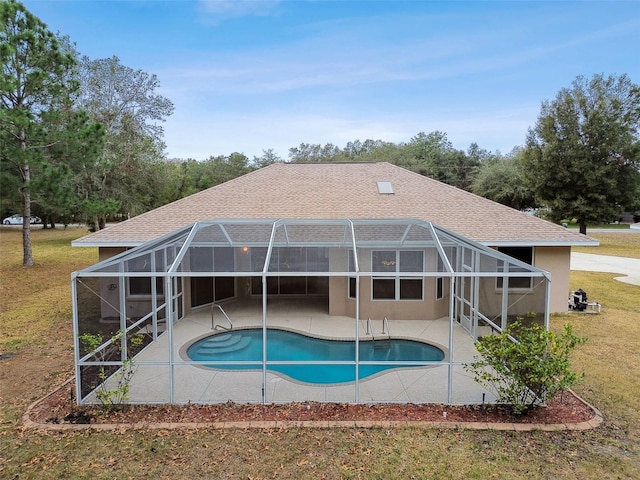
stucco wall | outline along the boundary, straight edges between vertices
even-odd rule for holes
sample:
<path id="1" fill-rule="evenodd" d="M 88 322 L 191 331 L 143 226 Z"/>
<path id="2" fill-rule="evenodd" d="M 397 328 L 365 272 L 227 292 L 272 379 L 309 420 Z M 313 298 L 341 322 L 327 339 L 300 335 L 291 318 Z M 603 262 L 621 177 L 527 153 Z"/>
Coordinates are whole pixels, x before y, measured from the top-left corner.
<path id="1" fill-rule="evenodd" d="M 391 320 L 404 319 L 404 320 L 435 319 L 448 315 L 448 286 L 446 290 L 444 299 L 436 300 L 436 279 L 426 277 L 424 281 L 423 300 L 407 300 L 403 301 L 375 300 L 371 299 L 371 280 L 367 278 L 361 278 L 360 285 L 360 319 L 370 318 L 376 320 L 386 317 Z M 348 279 L 341 277 L 331 277 L 329 291 L 329 314 L 334 315 L 343 315 L 355 317 L 356 313 L 356 300 L 348 297 Z"/>
<path id="2" fill-rule="evenodd" d="M 118 311 L 114 306 L 119 305 L 119 280 L 116 276 L 112 278 L 102 278 L 100 284 L 101 314 L 103 319 L 110 318 L 119 318 L 120 315 Z M 104 261 L 127 250 L 125 247 L 101 247 L 99 250 L 99 261 Z"/>
<path id="3" fill-rule="evenodd" d="M 567 312 L 567 301 L 569 290 L 570 258 L 570 247 L 535 247 L 533 255 L 533 263 L 535 267 L 545 270 L 551 274 L 551 287 L 550 312 Z M 545 306 L 541 304 L 542 300 L 540 296 L 544 294 L 544 286 L 540 286 L 541 291 L 526 293 L 516 291 L 510 294 L 510 298 L 507 303 L 512 306 L 508 314 L 515 315 L 522 315 L 534 311 L 540 311 Z M 496 295 L 496 283 L 494 279 L 481 280 L 481 305 L 481 309 L 492 315 L 497 315 L 500 311 L 501 297 Z"/>
<path id="4" fill-rule="evenodd" d="M 106 277 L 101 279 L 100 285 L 101 305 L 101 314 L 103 319 L 110 318 L 118 318 L 120 314 L 116 307 L 120 304 L 119 295 L 121 284 L 119 278 L 115 277 Z M 152 303 L 150 295 L 143 295 L 139 296 L 127 296 L 126 301 L 126 316 L 129 318 L 136 318 L 141 317 L 150 312 Z M 128 250 L 123 247 L 104 247 L 99 249 L 99 260 L 102 261 Z M 158 297 L 158 301 L 163 302 L 162 297 Z M 126 282 L 124 287 L 126 290 Z"/>
<path id="5" fill-rule="evenodd" d="M 535 247 L 534 266 L 547 271 L 551 273 L 551 289 L 550 312 L 566 312 L 568 309 L 568 305 L 570 266 L 571 247 Z"/>
<path id="6" fill-rule="evenodd" d="M 449 280 L 445 277 L 443 288 L 444 297 L 436 301 L 436 277 L 425 277 L 424 284 L 423 300 L 396 301 L 372 300 L 370 278 L 362 278 L 360 284 L 360 318 L 380 319 L 386 316 L 390 319 L 436 319 L 448 315 L 449 299 Z M 551 273 L 552 279 L 552 286 L 550 303 L 552 312 L 565 312 L 567 308 L 567 299 L 569 291 L 570 247 L 536 247 L 534 254 L 534 265 Z M 356 300 L 348 298 L 348 279 L 344 277 L 331 277 L 329 283 L 329 313 L 333 315 L 346 315 L 356 317 Z M 115 317 L 120 315 L 111 305 L 118 305 L 119 285 L 118 278 L 104 278 L 101 283 L 102 317 Z M 495 293 L 495 280 L 484 281 L 481 290 L 481 303 L 499 312 L 500 302 Z M 150 308 L 150 298 L 128 298 L 127 303 L 127 316 L 135 317 L 145 314 Z M 348 263 L 344 257 L 348 254 L 346 249 L 333 249 L 330 255 L 330 269 L 344 272 L 344 265 Z M 125 248 L 112 248 L 99 248 L 99 257 L 101 261 L 123 252 Z M 186 311 L 190 310 L 190 291 L 189 282 L 184 282 L 184 303 Z M 370 251 L 366 250 L 361 252 L 360 262 L 370 262 Z M 427 270 L 436 266 L 431 264 L 433 259 L 428 253 L 425 259 Z M 526 305 L 526 300 L 521 306 L 528 311 L 537 310 L 537 305 Z"/>
<path id="7" fill-rule="evenodd" d="M 443 298 L 436 300 L 436 277 L 425 277 L 423 283 L 423 300 L 374 300 L 372 297 L 371 278 L 361 276 L 359 293 L 360 303 L 360 310 L 359 314 L 361 319 L 381 319 L 385 317 L 389 319 L 403 319 L 407 320 L 418 319 L 437 319 L 448 315 L 449 297 L 449 280 L 445 279 L 443 285 Z M 342 277 L 331 277 L 329 284 L 329 314 L 338 315 L 356 316 L 356 300 L 348 297 L 349 291 L 348 278 Z M 334 271 L 342 270 L 342 266 L 348 263 L 346 256 L 349 252 L 344 249 L 333 249 L 330 255 L 330 268 Z M 358 260 L 363 270 L 369 270 L 371 266 L 371 250 L 361 249 Z M 425 254 L 425 266 L 427 270 L 435 269 L 435 252 L 427 250 Z"/>

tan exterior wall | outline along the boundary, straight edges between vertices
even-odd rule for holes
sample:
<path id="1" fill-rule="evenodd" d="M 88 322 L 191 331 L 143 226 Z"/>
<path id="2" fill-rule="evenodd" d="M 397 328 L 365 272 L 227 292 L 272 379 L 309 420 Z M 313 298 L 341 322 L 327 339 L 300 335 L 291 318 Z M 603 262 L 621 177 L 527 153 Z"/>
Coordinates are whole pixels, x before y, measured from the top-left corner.
<path id="1" fill-rule="evenodd" d="M 360 319 L 368 319 L 379 320 L 386 317 L 390 320 L 396 320 L 401 319 L 406 320 L 437 319 L 448 315 L 449 294 L 448 279 L 445 279 L 444 297 L 436 301 L 436 278 L 426 277 L 424 281 L 423 300 L 406 300 L 402 301 L 380 300 L 373 300 L 371 292 L 371 278 L 361 278 L 360 285 Z M 356 300 L 348 297 L 348 279 L 341 277 L 331 277 L 329 285 L 329 314 L 356 317 Z"/>
<path id="2" fill-rule="evenodd" d="M 436 277 L 424 277 L 423 301 L 401 301 L 373 300 L 371 292 L 371 279 L 361 277 L 360 288 L 360 318 L 380 319 L 384 317 L 391 319 L 436 319 L 448 315 L 449 305 L 449 279 L 445 278 L 443 284 L 443 298 L 436 301 Z M 570 257 L 570 247 L 536 247 L 534 253 L 534 265 L 551 273 L 552 283 L 550 304 L 551 312 L 566 312 L 569 289 Z M 348 297 L 348 279 L 343 277 L 330 277 L 329 282 L 329 314 L 334 315 L 356 316 L 356 301 Z M 118 305 L 118 288 L 113 288 L 114 284 L 119 286 L 118 278 L 105 278 L 101 283 L 102 317 L 115 317 L 120 315 L 109 305 Z M 481 289 L 481 306 L 490 311 L 498 313 L 501 307 L 495 288 L 495 279 L 483 281 Z M 135 317 L 148 312 L 151 300 L 143 298 L 137 299 L 128 298 L 127 303 L 127 316 Z M 344 270 L 346 249 L 334 249 L 330 256 L 330 264 L 340 271 Z M 99 249 L 99 261 L 104 260 L 123 252 L 126 248 L 107 247 Z M 190 311 L 190 281 L 185 281 L 183 285 L 185 314 Z M 520 304 L 525 311 L 533 311 L 537 309 L 533 304 L 528 306 L 526 300 Z M 370 251 L 364 250 L 360 262 L 370 261 Z M 244 288 L 236 288 L 239 298 L 243 296 Z M 427 268 L 434 268 L 429 264 L 430 259 L 426 258 Z M 244 284 L 239 278 L 236 286 Z"/>
<path id="3" fill-rule="evenodd" d="M 184 278 L 183 283 L 183 297 L 184 301 L 183 302 L 184 314 L 187 315 L 192 312 L 191 301 L 191 282 L 189 278 Z"/>
<path id="4" fill-rule="evenodd" d="M 370 318 L 376 321 L 385 317 L 391 320 L 403 319 L 404 320 L 437 319 L 448 315 L 449 307 L 449 279 L 444 278 L 443 287 L 443 298 L 436 301 L 436 277 L 425 277 L 423 283 L 423 300 L 374 300 L 372 296 L 371 279 L 367 277 L 361 277 L 359 294 L 360 302 L 360 319 Z M 356 300 L 348 297 L 349 290 L 347 277 L 331 277 L 329 283 L 329 315 L 337 315 L 356 316 Z M 331 252 L 330 259 L 330 269 L 335 270 L 347 263 L 347 251 L 343 249 L 336 249 Z M 358 261 L 367 271 L 370 267 L 371 259 L 371 250 L 362 249 Z M 435 259 L 427 256 L 425 260 L 428 269 L 435 269 Z"/>
<path id="5" fill-rule="evenodd" d="M 127 248 L 123 247 L 100 247 L 98 252 L 99 256 L 99 261 L 104 261 L 127 250 Z"/>
<path id="6" fill-rule="evenodd" d="M 550 312 L 566 312 L 568 308 L 570 265 L 571 247 L 536 247 L 534 254 L 534 266 L 547 271 L 551 273 L 551 287 Z"/>
<path id="7" fill-rule="evenodd" d="M 550 273 L 551 279 L 550 313 L 562 312 L 566 312 L 568 308 L 569 283 L 570 267 L 571 247 L 567 246 L 561 246 L 557 247 L 534 247 L 533 262 L 534 266 Z"/>
<path id="8" fill-rule="evenodd" d="M 108 318 L 119 318 L 120 314 L 114 306 L 118 306 L 120 302 L 119 300 L 120 282 L 117 277 L 107 277 L 101 279 L 100 285 L 101 305 L 101 314 L 103 319 Z M 151 309 L 151 296 L 128 296 L 126 300 L 126 316 L 129 318 L 135 318 L 145 316 Z M 103 247 L 99 249 L 99 261 L 106 260 L 127 250 L 125 247 Z M 185 308 L 191 303 L 185 302 Z M 159 298 L 159 302 L 164 301 Z M 191 298 L 186 296 L 183 298 Z"/>
<path id="9" fill-rule="evenodd" d="M 538 289 L 514 289 L 508 291 L 508 298 L 506 303 L 508 307 L 507 315 L 524 317 L 531 312 L 543 312 L 545 308 L 544 297 L 546 290 L 543 284 Z M 479 278 L 479 308 L 480 312 L 489 318 L 496 320 L 501 318 L 502 308 L 502 289 L 498 288 L 496 278 Z M 465 288 L 465 293 L 469 296 L 469 288 Z M 465 285 L 470 283 L 470 279 L 465 279 Z M 538 280 L 534 279 L 534 285 Z"/>
<path id="10" fill-rule="evenodd" d="M 110 318 L 119 318 L 119 312 L 113 306 L 119 304 L 119 280 L 116 276 L 112 278 L 105 278 L 101 279 L 100 284 L 101 314 L 103 319 Z M 127 250 L 125 247 L 100 247 L 98 253 L 99 261 L 104 261 Z"/>

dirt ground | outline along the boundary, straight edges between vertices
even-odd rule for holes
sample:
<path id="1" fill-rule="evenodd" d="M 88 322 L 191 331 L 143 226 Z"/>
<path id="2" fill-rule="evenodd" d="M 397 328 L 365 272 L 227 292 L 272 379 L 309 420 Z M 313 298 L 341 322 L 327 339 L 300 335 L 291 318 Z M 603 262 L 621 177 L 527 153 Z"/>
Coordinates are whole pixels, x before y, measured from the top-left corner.
<path id="1" fill-rule="evenodd" d="M 537 408 L 526 415 L 514 416 L 508 408 L 490 405 L 456 406 L 433 404 L 353 404 L 304 402 L 262 405 L 229 403 L 210 405 L 130 405 L 107 411 L 99 406 L 76 406 L 73 401 L 73 382 L 69 382 L 33 406 L 29 413 L 29 418 L 36 423 L 48 424 L 106 424 L 201 423 L 276 421 L 381 421 L 434 422 L 472 422 L 542 424 L 573 424 L 591 420 L 596 413 L 570 391 L 554 398 L 547 406 Z"/>

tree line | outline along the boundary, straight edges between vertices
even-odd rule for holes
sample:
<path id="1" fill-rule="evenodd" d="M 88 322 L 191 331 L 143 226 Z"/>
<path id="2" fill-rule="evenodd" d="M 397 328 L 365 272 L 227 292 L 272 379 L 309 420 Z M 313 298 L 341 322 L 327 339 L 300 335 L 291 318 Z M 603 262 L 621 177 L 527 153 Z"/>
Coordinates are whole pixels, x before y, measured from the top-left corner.
<path id="1" fill-rule="evenodd" d="M 344 147 L 303 143 L 290 149 L 285 160 L 269 149 L 252 158 L 238 152 L 197 161 L 193 159 L 166 159 L 162 123 L 173 113 L 173 102 L 157 93 L 161 81 L 154 75 L 122 65 L 118 57 L 92 59 L 81 55 L 68 37 L 51 33 L 45 24 L 16 0 L 0 2 L 0 105 L 0 214 L 20 212 L 25 219 L 23 227 L 24 265 L 34 264 L 30 244 L 30 216 L 39 215 L 47 228 L 58 223 L 85 223 L 93 230 L 103 229 L 107 221 L 134 216 L 276 162 L 389 162 L 517 209 L 547 207 L 551 219 L 576 218 L 584 232 L 587 222 L 612 220 L 624 209 L 640 209 L 640 88 L 625 75 L 578 77 L 570 88 L 562 89 L 554 100 L 543 102 L 536 124 L 529 130 L 526 144 L 506 153 L 486 151 L 473 142 L 466 151 L 455 149 L 444 131 L 420 132 L 406 142 L 395 143 L 372 139 L 350 141 Z"/>

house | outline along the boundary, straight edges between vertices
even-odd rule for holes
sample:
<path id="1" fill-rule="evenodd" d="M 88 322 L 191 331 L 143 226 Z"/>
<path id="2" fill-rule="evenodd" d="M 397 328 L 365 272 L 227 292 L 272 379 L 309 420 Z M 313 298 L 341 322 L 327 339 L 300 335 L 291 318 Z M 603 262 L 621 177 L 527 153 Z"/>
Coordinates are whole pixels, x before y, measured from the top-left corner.
<path id="1" fill-rule="evenodd" d="M 567 311 L 571 246 L 597 246 L 597 241 L 573 231 L 388 163 L 302 164 L 275 164 L 153 210 L 75 241 L 74 246 L 98 247 L 100 261 L 199 221 L 222 219 L 416 219 L 430 222 L 481 244 L 508 254 L 550 273 L 552 280 L 550 307 L 551 312 Z"/>
<path id="2" fill-rule="evenodd" d="M 453 372 L 462 365 L 461 346 L 454 354 L 454 324 L 475 340 L 484 328 L 502 329 L 510 319 L 533 312 L 546 323 L 550 312 L 567 310 L 571 246 L 597 244 L 597 240 L 385 162 L 375 163 L 306 164 L 274 164 L 75 240 L 74 246 L 98 247 L 101 263 L 74 275 L 74 320 L 77 333 L 97 331 L 100 322 L 114 322 L 122 330 L 151 332 L 147 346 L 160 340 L 161 327 L 169 329 L 169 349 L 174 348 L 173 323 L 215 305 L 226 316 L 222 304 L 248 305 L 253 301 L 261 305 L 261 325 L 270 322 L 266 306 L 281 299 L 309 301 L 323 298 L 327 326 L 332 319 L 341 319 L 334 330 L 353 319 L 357 323 L 366 319 L 396 322 L 396 333 L 407 338 L 418 323 L 448 319 L 444 338 L 440 340 L 449 374 L 444 390 L 449 404 L 454 397 Z M 84 352 L 77 341 L 76 363 L 79 397 L 88 397 L 94 384 L 88 379 L 97 352 Z M 162 401 L 176 401 L 174 370 L 180 366 L 200 366 L 184 356 L 184 348 L 177 361 L 173 352 L 169 356 L 169 396 L 160 397 Z M 266 388 L 267 360 L 261 359 L 263 372 L 261 401 L 270 401 Z M 357 373 L 355 401 L 359 401 L 359 382 Z M 198 401 L 193 397 L 185 397 L 180 401 Z"/>

